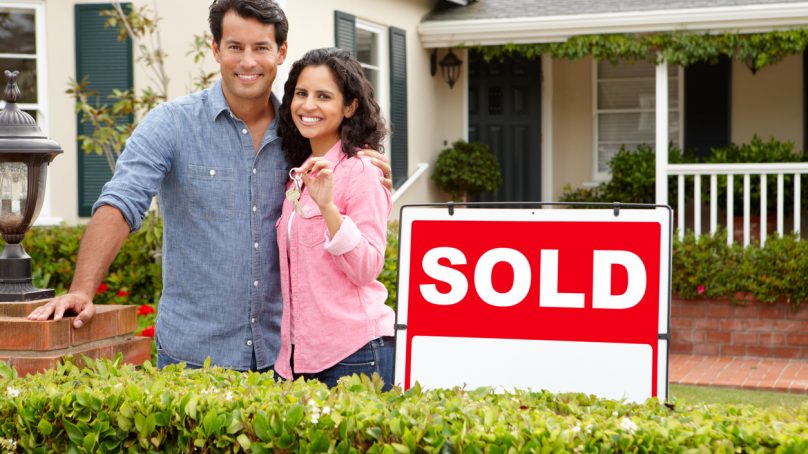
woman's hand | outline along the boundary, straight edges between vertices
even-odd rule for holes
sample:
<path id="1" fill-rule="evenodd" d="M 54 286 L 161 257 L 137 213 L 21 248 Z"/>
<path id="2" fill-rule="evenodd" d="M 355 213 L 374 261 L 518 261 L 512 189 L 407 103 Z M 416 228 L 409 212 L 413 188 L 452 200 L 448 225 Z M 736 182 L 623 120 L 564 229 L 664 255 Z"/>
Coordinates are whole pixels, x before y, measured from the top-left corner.
<path id="1" fill-rule="evenodd" d="M 324 219 L 325 223 L 330 235 L 333 237 L 341 226 L 343 218 L 333 201 L 332 191 L 333 185 L 333 164 L 323 157 L 311 157 L 297 170 L 302 176 L 303 181 L 308 191 L 309 197 L 317 204 Z"/>
<path id="2" fill-rule="evenodd" d="M 333 184 L 332 178 L 333 172 L 333 164 L 324 157 L 312 157 L 307 160 L 297 170 L 302 177 L 303 182 L 308 189 L 309 196 L 317 204 L 321 211 L 323 211 L 333 204 L 332 192 Z"/>

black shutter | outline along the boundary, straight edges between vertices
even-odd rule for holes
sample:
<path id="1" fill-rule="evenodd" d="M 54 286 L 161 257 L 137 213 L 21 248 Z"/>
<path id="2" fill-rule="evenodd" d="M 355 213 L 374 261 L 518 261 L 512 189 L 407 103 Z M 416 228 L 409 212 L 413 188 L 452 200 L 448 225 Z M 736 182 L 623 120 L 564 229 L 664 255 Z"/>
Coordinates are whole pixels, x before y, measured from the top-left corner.
<path id="1" fill-rule="evenodd" d="M 406 31 L 391 26 L 389 39 L 390 49 L 390 93 L 391 163 L 394 186 L 398 186 L 408 178 L 408 134 L 407 117 L 408 113 L 407 104 L 408 99 L 407 92 L 406 43 Z"/>
<path id="2" fill-rule="evenodd" d="M 356 37 L 355 16 L 339 11 L 335 11 L 335 47 L 342 48 L 350 51 L 352 55 L 356 56 Z"/>
<path id="3" fill-rule="evenodd" d="M 701 157 L 709 156 L 711 148 L 727 146 L 730 142 L 731 62 L 728 58 L 722 57 L 717 64 L 699 63 L 685 68 L 684 95 L 684 150 L 693 150 Z"/>
<path id="4" fill-rule="evenodd" d="M 116 28 L 104 28 L 105 17 L 100 15 L 100 11 L 111 9 L 111 4 L 75 5 L 76 63 L 76 80 L 80 82 L 85 75 L 90 79 L 89 89 L 98 93 L 98 103 L 110 103 L 109 96 L 113 89 L 131 89 L 133 85 L 132 45 L 130 39 L 118 41 Z M 99 195 L 104 184 L 111 178 L 112 172 L 104 156 L 94 154 L 84 154 L 79 143 L 77 144 L 78 166 L 78 216 L 90 216 L 92 207 Z M 77 135 L 90 135 L 94 128 L 88 124 L 83 124 L 77 119 Z"/>

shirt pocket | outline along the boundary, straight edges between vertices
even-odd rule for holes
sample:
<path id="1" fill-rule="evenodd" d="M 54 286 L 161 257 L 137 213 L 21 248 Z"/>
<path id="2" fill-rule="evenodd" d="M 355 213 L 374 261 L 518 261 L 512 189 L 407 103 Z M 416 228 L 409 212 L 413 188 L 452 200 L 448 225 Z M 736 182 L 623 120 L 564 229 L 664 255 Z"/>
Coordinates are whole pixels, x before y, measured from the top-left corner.
<path id="1" fill-rule="evenodd" d="M 313 204 L 302 207 L 304 214 L 303 216 L 296 215 L 293 221 L 293 226 L 298 232 L 298 240 L 300 244 L 306 247 L 314 247 L 325 243 L 325 235 L 326 227 L 324 218 L 317 206 Z"/>
<path id="2" fill-rule="evenodd" d="M 229 220 L 233 216 L 235 201 L 235 172 L 233 168 L 227 168 L 214 165 L 199 165 L 189 164 L 188 170 L 190 194 L 189 199 L 190 205 L 188 209 L 192 215 L 211 220 Z"/>

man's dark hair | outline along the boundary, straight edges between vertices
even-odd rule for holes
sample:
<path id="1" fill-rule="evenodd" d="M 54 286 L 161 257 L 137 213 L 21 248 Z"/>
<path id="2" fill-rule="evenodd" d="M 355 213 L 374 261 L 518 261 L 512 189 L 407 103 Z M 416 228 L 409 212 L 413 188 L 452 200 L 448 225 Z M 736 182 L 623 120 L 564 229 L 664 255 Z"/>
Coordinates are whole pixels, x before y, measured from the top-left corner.
<path id="1" fill-rule="evenodd" d="M 216 44 L 220 45 L 222 34 L 222 24 L 223 18 L 228 11 L 232 10 L 238 14 L 241 18 L 254 18 L 262 23 L 274 26 L 275 40 L 278 47 L 282 46 L 286 40 L 288 32 L 288 22 L 284 12 L 273 0 L 214 0 L 209 9 L 209 22 L 211 33 Z"/>

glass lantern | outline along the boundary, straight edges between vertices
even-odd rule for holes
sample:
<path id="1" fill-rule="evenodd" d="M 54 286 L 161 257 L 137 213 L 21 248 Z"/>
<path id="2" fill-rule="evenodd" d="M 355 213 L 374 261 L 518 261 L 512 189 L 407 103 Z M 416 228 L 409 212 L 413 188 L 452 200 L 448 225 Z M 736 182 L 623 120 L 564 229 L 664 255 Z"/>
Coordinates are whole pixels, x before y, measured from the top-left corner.
<path id="1" fill-rule="evenodd" d="M 26 232 L 37 218 L 43 202 L 48 164 L 63 150 L 56 142 L 45 137 L 31 116 L 19 109 L 16 103 L 20 96 L 16 81 L 19 71 L 4 71 L 8 81 L 4 91 L 5 108 L 0 111 L 0 231 L 6 244 L 0 256 L 0 301 L 28 301 L 52 297 L 55 293 L 49 289 L 38 289 L 32 285 L 32 270 L 31 259 L 20 244 Z"/>

